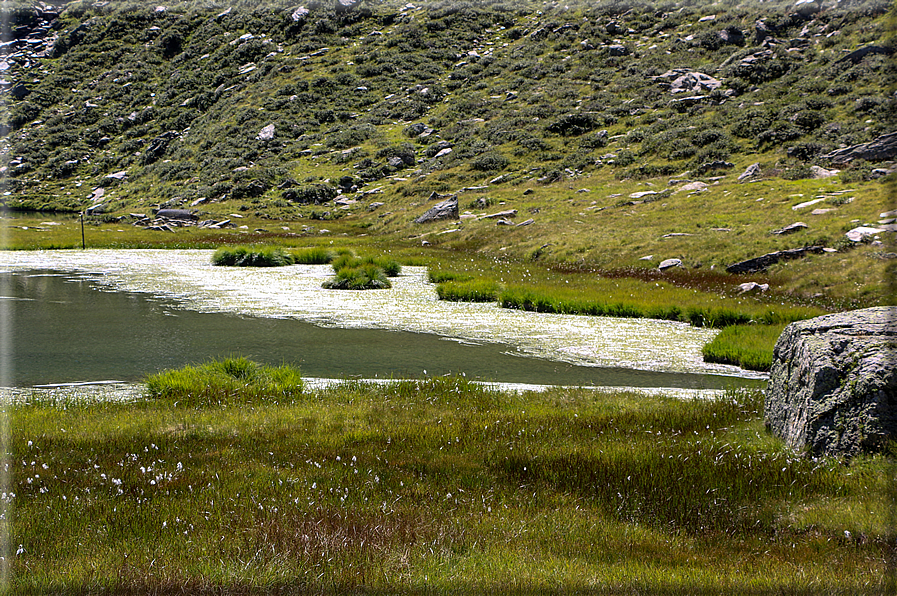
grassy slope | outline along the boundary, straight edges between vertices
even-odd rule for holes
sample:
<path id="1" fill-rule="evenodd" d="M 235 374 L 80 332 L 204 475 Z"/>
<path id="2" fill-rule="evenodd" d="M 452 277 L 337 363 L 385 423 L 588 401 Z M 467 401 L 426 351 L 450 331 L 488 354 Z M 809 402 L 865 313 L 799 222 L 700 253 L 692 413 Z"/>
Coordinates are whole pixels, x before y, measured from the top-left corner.
<path id="1" fill-rule="evenodd" d="M 191 407 L 180 394 L 128 404 L 39 404 L 19 406 L 12 411 L 10 448 L 16 523 L 11 537 L 13 590 L 20 594 L 65 591 L 128 593 L 264 593 L 280 589 L 327 593 L 353 589 L 387 593 L 429 589 L 437 592 L 567 590 L 595 593 L 886 593 L 888 540 L 892 540 L 892 469 L 884 458 L 861 458 L 848 467 L 831 460 L 814 461 L 789 454 L 761 431 L 757 396 L 741 395 L 707 403 L 557 388 L 542 394 L 501 394 L 455 379 L 435 379 L 381 387 L 354 383 L 293 398 L 271 394 L 256 403 L 222 394 Z"/>
<path id="2" fill-rule="evenodd" d="M 181 3 L 159 14 L 137 4 L 121 10 L 73 7 L 60 18 L 61 55 L 12 74 L 31 81 L 32 95 L 4 106 L 18 129 L 6 137 L 11 156 L 29 165 L 5 180 L 8 206 L 83 210 L 93 189 L 103 185 L 112 215 L 147 211 L 156 204 L 188 206 L 201 198 L 205 217 L 224 218 L 277 235 L 326 228 L 335 233 L 376 234 L 398 247 L 428 243 L 445 249 L 592 269 L 651 268 L 664 258 L 680 257 L 688 269 L 717 271 L 733 262 L 772 251 L 818 243 L 844 249 L 843 232 L 892 208 L 894 179 L 866 180 L 873 164 L 855 164 L 839 177 L 825 180 L 791 179 L 837 144 L 867 141 L 895 128 L 894 67 L 880 54 L 855 63 L 837 61 L 846 51 L 874 43 L 891 43 L 886 3 L 871 1 L 821 12 L 813 21 L 790 19 L 785 5 L 713 6 L 715 20 L 701 20 L 710 9 L 670 4 L 627 12 L 613 5 L 571 5 L 568 11 L 535 3 L 491 4 L 430 3 L 404 12 L 389 3 L 340 16 L 320 6 L 298 25 L 279 4 L 252 11 L 238 6 L 227 15 Z M 806 297 L 822 293 L 852 305 L 889 302 L 885 254 L 894 248 L 887 243 L 773 266 L 769 279 L 775 287 Z M 717 76 L 737 95 L 680 111 L 670 106 L 674 97 L 649 77 L 683 65 Z M 497 227 L 493 220 L 463 220 L 461 224 L 418 226 L 410 222 L 425 210 L 428 194 L 488 186 L 459 194 L 462 210 L 475 215 L 517 208 L 516 222 L 533 217 L 531 227 Z M 740 58 L 762 49 L 752 31 L 758 16 L 779 27 L 776 38 L 808 40 L 800 52 L 785 52 L 788 42 L 775 46 L 776 60 L 768 69 L 749 74 L 735 67 Z M 195 232 L 141 233 L 122 222 L 101 229 L 99 245 L 195 244 Z M 285 188 L 302 197 L 323 184 L 330 198 L 342 177 L 360 188 L 356 206 L 304 205 L 283 196 Z M 79 245 L 78 230 L 37 232 L 32 229 L 10 231 L 11 246 Z M 669 179 L 705 180 L 710 185 L 704 193 L 670 192 Z M 747 32 L 744 46 L 720 45 L 717 33 L 728 25 Z M 583 114 L 593 131 L 576 134 L 556 128 L 571 114 Z M 815 216 L 789 208 L 818 196 L 832 212 Z M 734 179 L 751 163 L 761 163 L 762 181 L 739 185 Z M 730 160 L 734 168 L 697 174 L 696 167 L 715 158 Z M 668 190 L 656 200 L 627 206 L 631 192 Z M 810 227 L 792 236 L 773 236 L 768 232 L 800 220 Z M 153 140 L 170 130 L 178 134 L 159 155 L 148 152 Z M 414 139 L 405 132 L 415 122 L 434 128 L 430 137 Z M 452 154 L 433 161 L 436 139 L 453 143 Z M 256 134 L 269 123 L 277 126 L 273 141 L 259 141 Z M 127 183 L 111 185 L 104 175 L 127 169 Z M 416 163 L 397 170 L 385 162 L 396 154 Z M 613 58 L 606 46 L 620 42 L 633 54 Z M 86 34 L 76 44 L 70 32 L 91 18 Z M 622 30 L 607 33 L 613 19 Z"/>

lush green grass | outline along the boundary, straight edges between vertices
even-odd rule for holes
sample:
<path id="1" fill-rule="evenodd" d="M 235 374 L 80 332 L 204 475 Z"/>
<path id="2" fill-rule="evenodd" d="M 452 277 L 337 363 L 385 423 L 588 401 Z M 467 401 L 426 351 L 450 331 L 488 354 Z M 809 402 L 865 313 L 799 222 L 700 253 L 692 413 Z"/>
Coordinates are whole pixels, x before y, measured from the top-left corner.
<path id="1" fill-rule="evenodd" d="M 148 398 L 179 404 L 188 407 L 205 407 L 231 404 L 264 403 L 296 399 L 302 396 L 304 384 L 298 369 L 287 366 L 273 367 L 261 365 L 240 357 L 214 361 L 200 365 L 165 371 L 149 376 L 146 380 Z"/>
<path id="2" fill-rule="evenodd" d="M 679 401 L 658 397 L 557 388 L 541 393 L 505 393 L 450 377 L 379 385 L 351 382 L 272 403 L 222 400 L 197 409 L 183 400 L 149 398 L 136 404 L 24 405 L 10 414 L 9 463 L 15 514 L 11 537 L 11 593 L 254 593 L 536 592 L 757 594 L 884 593 L 888 582 L 888 541 L 895 538 L 887 513 L 893 507 L 894 459 L 860 457 L 847 466 L 833 460 L 811 460 L 789 453 L 762 431 L 757 394 L 733 394 L 715 401 Z"/>
<path id="3" fill-rule="evenodd" d="M 703 347 L 702 352 L 705 361 L 736 365 L 749 370 L 768 371 L 772 365 L 773 347 L 787 323 L 775 325 L 733 325 L 725 327 L 712 341 Z"/>
<path id="4" fill-rule="evenodd" d="M 216 250 L 212 257 L 212 264 L 220 266 L 270 267 L 286 266 L 294 263 L 294 258 L 281 247 L 277 246 L 262 246 L 256 247 L 243 245 L 234 247 L 222 247 Z"/>
<path id="5" fill-rule="evenodd" d="M 319 247 L 313 247 L 302 249 L 293 249 L 289 251 L 290 256 L 295 264 L 303 264 L 307 265 L 318 264 L 330 264 L 336 257 L 335 252 L 327 248 Z"/>
<path id="6" fill-rule="evenodd" d="M 345 265 L 336 270 L 334 278 L 323 283 L 323 287 L 329 289 L 366 290 L 375 289 L 390 289 L 391 284 L 383 269 L 372 263 L 367 264 Z"/>
<path id="7" fill-rule="evenodd" d="M 492 280 L 476 279 L 462 281 L 445 281 L 438 284 L 436 289 L 439 299 L 450 301 L 485 302 L 493 302 L 497 300 L 501 290 L 500 285 Z"/>

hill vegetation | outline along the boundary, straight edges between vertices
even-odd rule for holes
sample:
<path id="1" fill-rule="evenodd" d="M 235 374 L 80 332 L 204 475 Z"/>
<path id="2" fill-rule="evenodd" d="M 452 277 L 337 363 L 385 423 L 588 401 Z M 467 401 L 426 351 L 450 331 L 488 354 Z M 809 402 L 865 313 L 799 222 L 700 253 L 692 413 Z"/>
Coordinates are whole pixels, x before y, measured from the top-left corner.
<path id="1" fill-rule="evenodd" d="M 175 2 L 159 7 L 138 3 L 72 2 L 61 7 L 20 5 L 8 10 L 13 41 L 6 72 L 4 205 L 10 210 L 89 211 L 94 223 L 129 223 L 157 208 L 191 208 L 204 219 L 219 222 L 241 215 L 247 230 L 280 222 L 301 222 L 303 234 L 336 233 L 377 235 L 395 244 L 420 245 L 591 270 L 650 270 L 671 257 L 687 269 L 714 270 L 766 253 L 812 245 L 838 250 L 771 266 L 773 285 L 805 299 L 827 295 L 852 306 L 888 301 L 889 232 L 848 241 L 844 232 L 866 224 L 873 228 L 891 208 L 895 175 L 888 156 L 837 162 L 829 154 L 897 131 L 893 4 L 883 0 L 814 3 L 588 2 L 313 2 L 308 4 Z M 460 216 L 447 222 L 415 224 L 430 199 L 456 196 Z M 13 245 L 32 246 L 14 232 Z M 801 220 L 793 233 L 774 234 Z"/>

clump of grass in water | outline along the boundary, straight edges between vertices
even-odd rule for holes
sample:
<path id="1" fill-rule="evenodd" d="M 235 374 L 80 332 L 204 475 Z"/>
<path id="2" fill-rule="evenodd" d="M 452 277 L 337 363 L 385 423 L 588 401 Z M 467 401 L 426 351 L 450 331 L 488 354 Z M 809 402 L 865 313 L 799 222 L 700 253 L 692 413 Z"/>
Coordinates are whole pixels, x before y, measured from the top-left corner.
<path id="1" fill-rule="evenodd" d="M 222 266 L 267 267 L 287 266 L 295 262 L 292 255 L 284 251 L 281 247 L 267 246 L 256 247 L 252 246 L 237 246 L 235 247 L 222 247 L 216 250 L 212 258 L 213 265 Z"/>
<path id="2" fill-rule="evenodd" d="M 311 265 L 316 264 L 330 264 L 336 257 L 334 252 L 326 248 L 314 247 L 315 248 L 297 249 L 291 250 L 289 253 L 292 259 L 295 264 Z"/>
<path id="3" fill-rule="evenodd" d="M 335 272 L 335 278 L 324 283 L 323 287 L 327 289 L 344 289 L 353 290 L 386 289 L 392 287 L 387 277 L 397 277 L 401 271 L 401 266 L 396 260 L 386 257 L 371 256 L 365 257 L 356 257 L 350 252 L 344 252 L 332 261 L 332 266 Z"/>
<path id="4" fill-rule="evenodd" d="M 774 345 L 784 328 L 786 324 L 776 325 L 734 325 L 725 327 L 712 341 L 704 346 L 702 350 L 704 361 L 710 362 L 735 365 L 749 370 L 768 371 L 772 363 Z"/>
<path id="5" fill-rule="evenodd" d="M 175 370 L 168 370 L 151 375 L 145 381 L 148 398 L 176 402 L 187 407 L 220 406 L 235 404 L 260 403 L 274 403 L 300 397 L 303 391 L 304 383 L 298 368 L 287 366 L 273 367 L 260 365 L 245 358 L 241 357 L 213 361 L 197 366 L 188 366 Z"/>
<path id="6" fill-rule="evenodd" d="M 464 282 L 472 280 L 473 276 L 448 270 L 432 269 L 428 271 L 428 280 L 430 283 L 439 284 L 450 281 L 459 282 Z"/>

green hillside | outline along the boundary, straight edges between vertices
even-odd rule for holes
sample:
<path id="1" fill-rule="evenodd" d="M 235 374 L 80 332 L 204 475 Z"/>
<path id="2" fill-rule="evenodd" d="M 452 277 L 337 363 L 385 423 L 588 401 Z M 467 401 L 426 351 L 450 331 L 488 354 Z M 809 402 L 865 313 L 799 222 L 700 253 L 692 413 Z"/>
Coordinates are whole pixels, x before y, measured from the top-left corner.
<path id="1" fill-rule="evenodd" d="M 894 254 L 890 216 L 895 179 L 894 157 L 885 153 L 838 161 L 829 154 L 897 132 L 897 80 L 892 55 L 897 8 L 882 0 L 721 4 L 686 2 L 358 2 L 342 1 L 305 4 L 177 2 L 167 4 L 76 2 L 57 7 L 8 9 L 11 42 L 6 71 L 3 203 L 11 210 L 90 212 L 95 222 L 131 223 L 158 208 L 193 209 L 201 220 L 245 224 L 249 230 L 284 221 L 290 232 L 369 234 L 400 244 L 504 255 L 585 269 L 656 269 L 660 261 L 678 257 L 685 269 L 717 272 L 738 261 L 776 251 L 810 246 L 835 249 L 769 267 L 772 283 L 799 296 L 826 295 L 860 304 L 887 301 L 886 269 Z M 428 224 L 413 223 L 440 198 L 459 197 L 459 218 Z M 854 243 L 844 233 L 861 225 L 881 230 Z M 12 245 L 35 246 L 41 241 L 13 230 Z M 801 221 L 793 233 L 773 233 Z"/>

